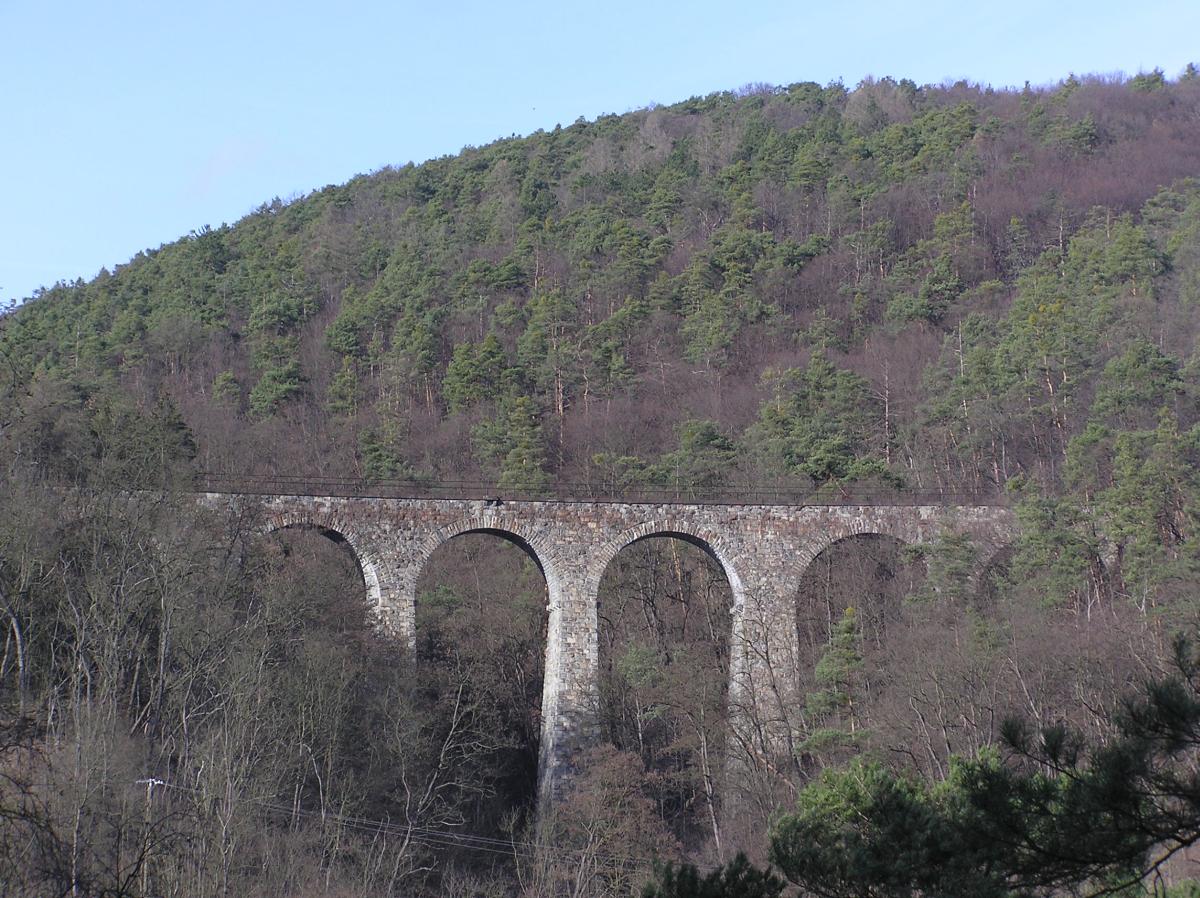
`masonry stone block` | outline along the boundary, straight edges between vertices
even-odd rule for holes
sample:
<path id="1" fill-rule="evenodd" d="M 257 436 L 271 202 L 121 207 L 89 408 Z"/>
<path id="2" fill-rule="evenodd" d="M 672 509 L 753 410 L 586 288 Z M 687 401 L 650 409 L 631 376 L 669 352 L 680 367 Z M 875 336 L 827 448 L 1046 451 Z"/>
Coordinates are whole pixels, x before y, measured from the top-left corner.
<path id="1" fill-rule="evenodd" d="M 490 533 L 518 545 L 537 563 L 547 582 L 548 620 L 540 750 L 539 803 L 543 808 L 560 793 L 578 767 L 580 754 L 598 740 L 598 589 L 606 568 L 622 549 L 641 540 L 669 535 L 697 545 L 721 566 L 733 595 L 729 697 L 735 749 L 748 753 L 788 751 L 799 682 L 795 597 L 805 570 L 820 553 L 838 541 L 860 534 L 884 534 L 908 544 L 926 543 L 944 533 L 969 533 L 981 548 L 981 564 L 1015 537 L 1015 521 L 1009 509 L 989 506 L 877 505 L 814 506 L 682 504 L 454 499 L 357 498 L 287 495 L 253 496 L 205 492 L 199 501 L 211 509 L 260 504 L 264 532 L 294 527 L 312 528 L 347 544 L 359 562 L 370 604 L 381 628 L 411 647 L 415 644 L 417 585 L 422 569 L 438 546 L 466 533 Z"/>

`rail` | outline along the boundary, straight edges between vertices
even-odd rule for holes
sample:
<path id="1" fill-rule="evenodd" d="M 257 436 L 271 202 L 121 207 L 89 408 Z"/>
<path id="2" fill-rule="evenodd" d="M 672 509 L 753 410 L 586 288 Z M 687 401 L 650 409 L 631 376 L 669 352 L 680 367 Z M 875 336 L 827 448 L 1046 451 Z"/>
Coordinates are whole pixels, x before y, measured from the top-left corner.
<path id="1" fill-rule="evenodd" d="M 1009 503 L 999 491 L 979 492 L 901 489 L 876 485 L 841 485 L 817 489 L 788 486 L 766 486 L 750 484 L 724 484 L 708 487 L 683 486 L 616 486 L 612 484 L 551 483 L 543 485 L 499 485 L 482 481 L 380 480 L 279 475 L 245 475 L 207 472 L 195 476 L 195 491 L 247 495 L 329 496 L 351 498 L 467 499 L 522 501 L 664 504 L 773 505 L 802 506 L 884 505 L 1003 506 Z"/>

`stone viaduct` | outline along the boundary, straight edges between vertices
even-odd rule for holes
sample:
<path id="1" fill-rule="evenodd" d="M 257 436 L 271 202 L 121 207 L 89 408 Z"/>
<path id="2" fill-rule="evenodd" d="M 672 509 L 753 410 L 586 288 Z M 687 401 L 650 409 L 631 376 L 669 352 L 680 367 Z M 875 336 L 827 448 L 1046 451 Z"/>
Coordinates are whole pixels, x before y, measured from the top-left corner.
<path id="1" fill-rule="evenodd" d="M 731 679 L 728 698 L 735 728 L 739 717 L 754 720 L 745 737 L 767 749 L 782 737 L 787 705 L 796 700 L 799 676 L 795 600 L 805 568 L 824 550 L 840 540 L 860 534 L 883 534 L 908 544 L 926 543 L 945 533 L 969 533 L 985 561 L 1011 541 L 1016 527 L 1011 511 L 996 506 L 894 505 L 835 505 L 633 504 L 609 501 L 537 501 L 490 499 L 367 498 L 299 495 L 247 495 L 229 492 L 203 492 L 201 504 L 215 510 L 261 504 L 263 531 L 310 527 L 347 544 L 358 560 L 370 602 L 382 627 L 410 645 L 414 644 L 417 579 L 434 550 L 451 539 L 469 533 L 490 533 L 517 545 L 531 557 L 545 576 L 548 592 L 548 621 L 540 746 L 539 801 L 544 807 L 571 773 L 577 753 L 598 738 L 598 589 L 607 566 L 624 547 L 651 537 L 672 536 L 700 547 L 721 566 L 732 590 Z"/>

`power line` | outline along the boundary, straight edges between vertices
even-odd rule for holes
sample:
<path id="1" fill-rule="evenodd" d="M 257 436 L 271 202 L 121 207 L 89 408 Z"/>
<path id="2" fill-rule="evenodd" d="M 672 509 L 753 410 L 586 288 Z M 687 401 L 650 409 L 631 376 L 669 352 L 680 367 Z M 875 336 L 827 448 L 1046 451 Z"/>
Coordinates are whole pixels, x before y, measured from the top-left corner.
<path id="1" fill-rule="evenodd" d="M 193 489 L 198 492 L 254 495 L 336 496 L 354 498 L 447 498 L 454 499 L 483 498 L 495 501 L 584 502 L 814 506 L 872 505 L 933 506 L 1006 505 L 1006 499 L 997 491 L 958 491 L 934 489 L 893 489 L 847 485 L 827 490 L 765 483 L 741 483 L 707 487 L 680 485 L 672 487 L 639 486 L 617 487 L 603 484 L 558 482 L 548 485 L 516 484 L 501 488 L 492 482 L 460 480 L 373 480 L 355 477 L 308 477 L 300 475 L 262 475 L 204 471 L 195 476 Z"/>
<path id="2" fill-rule="evenodd" d="M 604 853 L 594 853 L 568 847 L 498 839 L 447 830 L 436 830 L 409 824 L 401 824 L 390 821 L 289 807 L 265 800 L 246 797 L 243 801 L 280 815 L 292 818 L 298 817 L 337 825 L 345 829 L 372 834 L 386 834 L 434 848 L 449 848 L 493 854 L 532 861 L 545 856 L 562 861 L 577 862 L 585 859 L 597 867 L 617 872 L 645 872 L 649 870 L 645 859 Z M 153 783 L 176 791 L 197 795 L 201 790 L 155 779 Z M 696 864 L 697 868 L 707 872 L 717 869 L 716 865 Z M 135 783 L 144 786 L 148 780 L 142 779 Z"/>

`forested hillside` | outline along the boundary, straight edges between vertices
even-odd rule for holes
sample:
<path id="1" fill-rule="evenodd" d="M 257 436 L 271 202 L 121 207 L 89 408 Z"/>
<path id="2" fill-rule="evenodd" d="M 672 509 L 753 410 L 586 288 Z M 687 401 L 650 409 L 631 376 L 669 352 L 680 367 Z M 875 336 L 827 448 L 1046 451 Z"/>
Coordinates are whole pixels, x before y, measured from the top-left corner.
<path id="1" fill-rule="evenodd" d="M 730 479 L 826 482 L 883 473 L 912 485 L 999 486 L 1020 472 L 1058 484 L 1069 439 L 1112 414 L 1090 412 L 1106 376 L 1157 363 L 1146 343 L 1185 366 L 1194 347 L 1186 308 L 1196 295 L 1195 187 L 1183 180 L 1198 173 L 1197 78 L 1168 83 L 1153 73 L 1122 83 L 1072 79 L 1050 90 L 1001 93 L 968 85 L 921 89 L 909 82 L 747 89 L 505 141 L 414 167 L 387 169 L 285 204 L 274 200 L 233 227 L 205 228 L 91 281 L 49 289 L 5 323 L 3 346 L 20 379 L 116 379 L 144 407 L 173 402 L 195 435 L 202 469 L 486 479 L 518 484 Z"/>
<path id="2" fill-rule="evenodd" d="M 633 894 L 653 858 L 727 861 L 738 848 L 764 859 L 767 829 L 815 777 L 865 756 L 937 782 L 950 777 L 954 758 L 991 747 L 1009 710 L 1105 739 L 1122 691 L 1161 669 L 1171 637 L 1200 623 L 1200 72 L 1177 77 L 1078 78 L 1024 91 L 898 81 L 751 87 L 497 142 L 413 167 L 389 168 L 287 202 L 271 201 L 232 226 L 205 227 L 89 281 L 53 286 L 0 318 L 0 591 L 4 877 L 29 894 Z M 808 660 L 791 756 L 754 760 L 725 823 L 729 593 L 720 569 L 691 545 L 656 539 L 621 553 L 601 584 L 604 749 L 540 843 L 528 822 L 539 728 L 545 585 L 536 567 L 515 548 L 472 535 L 440 550 L 422 580 L 415 658 L 370 631 L 356 567 L 311 533 L 263 539 L 250 520 L 199 515 L 179 492 L 199 472 L 494 484 L 500 494 L 569 490 L 603 497 L 657 488 L 697 495 L 777 486 L 812 495 L 968 493 L 1015 507 L 1023 535 L 977 579 L 980 548 L 952 539 L 916 550 L 863 536 L 823 552 L 797 600 L 797 636 Z"/>

